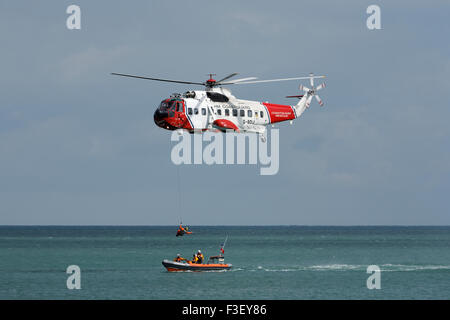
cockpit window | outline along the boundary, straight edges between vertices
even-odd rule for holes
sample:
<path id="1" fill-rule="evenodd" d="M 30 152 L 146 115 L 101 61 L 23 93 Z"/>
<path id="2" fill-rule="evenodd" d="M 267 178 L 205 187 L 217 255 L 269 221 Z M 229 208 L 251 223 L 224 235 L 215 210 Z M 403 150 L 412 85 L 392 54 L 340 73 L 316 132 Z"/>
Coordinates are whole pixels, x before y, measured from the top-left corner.
<path id="1" fill-rule="evenodd" d="M 171 111 L 172 113 L 176 111 L 177 112 L 183 112 L 183 101 L 177 100 L 173 100 L 167 101 L 165 100 L 160 103 L 159 108 L 162 111 Z"/>
<path id="2" fill-rule="evenodd" d="M 161 111 L 162 109 L 163 111 L 168 109 L 168 106 L 167 102 L 163 101 L 162 101 L 159 107 Z"/>

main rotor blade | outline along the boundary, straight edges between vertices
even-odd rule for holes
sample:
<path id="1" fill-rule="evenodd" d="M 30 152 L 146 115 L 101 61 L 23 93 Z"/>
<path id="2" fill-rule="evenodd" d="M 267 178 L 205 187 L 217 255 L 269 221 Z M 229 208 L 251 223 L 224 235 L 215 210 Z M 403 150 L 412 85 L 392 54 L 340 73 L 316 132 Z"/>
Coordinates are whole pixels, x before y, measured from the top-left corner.
<path id="1" fill-rule="evenodd" d="M 243 78 L 234 80 L 230 82 L 222 82 L 218 83 L 221 85 L 226 84 L 233 84 L 238 83 L 244 81 L 253 80 L 258 78 L 255 77 L 250 77 L 246 78 Z"/>
<path id="2" fill-rule="evenodd" d="M 229 75 L 222 79 L 217 81 L 219 83 L 228 79 L 237 75 L 239 74 L 237 73 L 233 73 Z"/>
<path id="3" fill-rule="evenodd" d="M 141 79 L 159 81 L 166 82 L 179 83 L 186 84 L 205 85 L 204 83 L 196 82 L 190 82 L 184 81 L 172 80 L 156 78 L 152 78 L 140 76 L 124 74 L 116 73 L 112 73 L 110 74 L 119 76 L 135 78 Z"/>
<path id="4" fill-rule="evenodd" d="M 273 82 L 284 81 L 297 80 L 306 79 L 310 79 L 310 77 L 294 77 L 296 78 L 291 78 L 275 79 L 265 80 L 251 81 L 235 83 L 238 84 L 249 84 L 258 83 Z M 314 78 L 325 78 L 325 76 L 314 76 Z"/>

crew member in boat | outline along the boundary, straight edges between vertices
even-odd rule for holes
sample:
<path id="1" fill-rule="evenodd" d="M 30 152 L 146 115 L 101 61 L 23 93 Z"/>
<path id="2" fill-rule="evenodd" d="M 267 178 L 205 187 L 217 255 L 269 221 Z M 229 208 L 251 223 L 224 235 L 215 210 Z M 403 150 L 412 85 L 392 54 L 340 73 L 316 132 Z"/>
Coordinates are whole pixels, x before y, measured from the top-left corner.
<path id="1" fill-rule="evenodd" d="M 177 253 L 177 257 L 173 260 L 176 262 L 179 262 L 186 261 L 186 259 L 180 256 L 182 255 L 178 254 Z"/>
<path id="2" fill-rule="evenodd" d="M 197 262 L 195 263 L 202 264 L 204 260 L 204 257 L 200 250 L 199 249 L 196 256 L 197 258 Z"/>

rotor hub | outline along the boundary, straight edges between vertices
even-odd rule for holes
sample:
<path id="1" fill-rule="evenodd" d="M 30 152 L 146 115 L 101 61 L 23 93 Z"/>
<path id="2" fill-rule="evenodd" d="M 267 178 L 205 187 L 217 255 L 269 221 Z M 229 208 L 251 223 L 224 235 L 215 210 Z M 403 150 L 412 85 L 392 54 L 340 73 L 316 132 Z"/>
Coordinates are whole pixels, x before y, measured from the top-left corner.
<path id="1" fill-rule="evenodd" d="M 217 83 L 217 81 L 212 77 L 216 75 L 216 74 L 211 73 L 207 75 L 209 75 L 209 78 L 205 83 L 206 86 L 211 87 L 215 86 Z"/>

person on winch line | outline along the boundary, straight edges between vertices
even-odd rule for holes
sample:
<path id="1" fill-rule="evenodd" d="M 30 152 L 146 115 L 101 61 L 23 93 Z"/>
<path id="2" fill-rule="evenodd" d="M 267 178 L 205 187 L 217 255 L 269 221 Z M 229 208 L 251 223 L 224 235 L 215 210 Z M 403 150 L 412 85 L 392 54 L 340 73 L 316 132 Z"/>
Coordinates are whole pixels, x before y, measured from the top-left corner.
<path id="1" fill-rule="evenodd" d="M 183 236 L 186 232 L 182 225 L 180 223 L 179 230 L 178 228 L 177 232 L 176 236 L 178 237 L 179 236 Z"/>

